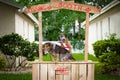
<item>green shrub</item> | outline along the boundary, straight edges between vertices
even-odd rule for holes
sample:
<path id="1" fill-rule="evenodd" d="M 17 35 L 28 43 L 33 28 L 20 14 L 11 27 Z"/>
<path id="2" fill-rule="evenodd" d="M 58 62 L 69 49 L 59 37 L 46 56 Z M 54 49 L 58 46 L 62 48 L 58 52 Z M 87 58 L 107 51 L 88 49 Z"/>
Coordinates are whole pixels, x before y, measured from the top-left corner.
<path id="1" fill-rule="evenodd" d="M 6 67 L 6 62 L 2 57 L 0 52 L 0 54 L 0 70 Z"/>
<path id="2" fill-rule="evenodd" d="M 103 72 L 107 72 L 108 74 L 108 72 L 119 71 L 120 69 L 120 62 L 119 58 L 120 60 L 120 55 L 117 55 L 116 52 L 111 52 L 107 53 L 102 53 L 104 54 L 100 56 L 99 59 L 99 60 L 101 63 L 102 70 Z"/>
<path id="3" fill-rule="evenodd" d="M 0 38 L 0 51 L 6 56 L 6 60 L 8 64 L 8 66 L 10 69 L 11 71 L 13 67 L 14 68 L 16 60 L 16 58 L 20 57 L 18 56 L 25 57 L 23 61 L 23 58 L 22 61 L 19 61 L 19 65 L 17 66 L 16 67 L 17 70 L 18 68 L 21 69 L 18 67 L 25 67 L 26 61 L 27 60 L 31 61 L 36 59 L 33 57 L 38 56 L 38 44 L 37 44 L 33 42 L 31 42 L 23 38 L 22 39 L 22 35 L 21 37 L 20 35 L 16 33 L 12 33 L 12 34 L 5 35 L 1 37 Z M 11 61 L 9 60 L 12 59 Z"/>
<path id="4" fill-rule="evenodd" d="M 111 52 L 116 52 L 119 56 L 120 54 L 120 48 L 119 50 L 120 46 L 120 39 L 116 39 L 114 34 L 114 37 L 112 34 L 111 37 L 109 39 L 105 40 L 100 40 L 94 43 L 93 46 L 94 53 L 96 56 L 97 57 L 101 56 L 103 53 L 107 53 L 113 51 Z"/>
<path id="5" fill-rule="evenodd" d="M 113 72 L 116 71 L 120 71 L 120 59 L 119 61 L 120 57 L 120 48 L 119 50 L 120 46 L 120 39 L 117 39 L 115 36 L 115 34 L 111 34 L 113 35 L 110 35 L 109 39 L 105 40 L 100 40 L 94 43 L 93 46 L 94 52 L 96 56 L 101 64 L 100 66 L 103 68 L 101 68 L 103 73 Z"/>
<path id="6" fill-rule="evenodd" d="M 107 46 L 108 48 L 107 43 L 107 41 L 105 40 L 101 40 L 96 42 L 93 44 L 94 55 L 95 53 L 96 57 L 100 57 L 98 56 L 102 55 L 103 52 L 107 52 Z"/>

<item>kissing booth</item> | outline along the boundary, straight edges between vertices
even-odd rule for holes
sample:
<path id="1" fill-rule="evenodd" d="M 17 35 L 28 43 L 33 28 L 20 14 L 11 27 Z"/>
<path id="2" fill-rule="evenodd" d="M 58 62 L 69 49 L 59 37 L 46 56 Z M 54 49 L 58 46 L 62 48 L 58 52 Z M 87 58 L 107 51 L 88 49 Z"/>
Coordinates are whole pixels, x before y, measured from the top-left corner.
<path id="1" fill-rule="evenodd" d="M 32 6 L 28 8 L 25 8 L 24 12 L 29 13 L 33 13 L 38 12 L 39 18 L 38 17 L 39 21 L 39 61 L 37 62 L 33 62 L 32 65 L 32 80 L 94 80 L 94 62 L 92 62 L 88 61 L 88 42 L 89 26 L 89 13 L 100 13 L 100 9 L 99 9 L 95 6 L 86 5 L 82 4 L 75 3 L 74 0 L 65 1 L 61 0 L 51 0 L 49 4 L 41 4 Z M 86 24 L 85 33 L 86 31 L 85 36 L 85 48 L 84 61 L 82 61 L 76 62 L 78 61 L 70 62 L 46 62 L 42 61 L 42 12 L 45 11 L 56 10 L 58 9 L 66 9 L 79 11 L 87 13 L 86 14 Z"/>

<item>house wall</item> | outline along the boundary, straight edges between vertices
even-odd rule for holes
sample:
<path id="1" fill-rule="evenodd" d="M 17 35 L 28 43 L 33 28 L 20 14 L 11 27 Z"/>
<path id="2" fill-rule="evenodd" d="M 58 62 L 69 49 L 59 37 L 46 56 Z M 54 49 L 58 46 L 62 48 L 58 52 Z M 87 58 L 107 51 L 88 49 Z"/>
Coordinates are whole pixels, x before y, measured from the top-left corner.
<path id="1" fill-rule="evenodd" d="M 34 37 L 35 36 L 34 33 L 34 22 L 32 21 L 31 20 L 28 16 L 23 13 L 18 13 L 18 9 L 16 9 L 16 8 L 0 2 L 0 11 L 1 9 L 0 14 L 0 36 L 1 36 L 12 33 L 13 31 L 13 33 L 17 33 L 24 37 L 24 39 L 28 39 L 30 41 L 34 41 L 35 40 Z"/>
<path id="2" fill-rule="evenodd" d="M 106 39 L 109 34 L 116 33 L 118 38 L 120 38 L 120 4 L 116 6 L 109 10 L 103 14 L 102 14 L 94 19 L 90 21 L 89 32 L 89 39 L 88 43 L 89 49 L 89 53 L 94 53 L 93 49 L 92 44 L 98 40 Z"/>
<path id="3" fill-rule="evenodd" d="M 15 25 L 15 14 L 14 16 L 15 12 L 15 8 L 12 7 L 4 4 L 2 3 L 0 3 L 0 36 L 2 36 L 6 34 L 8 34 L 14 32 L 15 32 L 15 27 L 14 29 Z"/>
<path id="4" fill-rule="evenodd" d="M 34 32 L 34 25 L 32 21 L 23 14 L 19 13 L 16 13 L 15 16 L 15 29 L 16 33 L 17 33 L 23 36 L 25 38 L 23 39 L 28 39 L 30 41 L 34 41 L 34 35 L 35 37 Z"/>

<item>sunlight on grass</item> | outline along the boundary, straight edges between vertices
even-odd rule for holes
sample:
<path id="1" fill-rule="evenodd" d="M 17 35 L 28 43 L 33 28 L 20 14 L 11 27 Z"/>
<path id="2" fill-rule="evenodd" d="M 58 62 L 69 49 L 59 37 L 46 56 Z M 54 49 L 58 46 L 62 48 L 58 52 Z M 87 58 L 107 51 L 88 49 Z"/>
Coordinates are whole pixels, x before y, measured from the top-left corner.
<path id="1" fill-rule="evenodd" d="M 72 55 L 75 59 L 76 61 L 80 61 L 84 60 L 84 54 L 80 53 L 73 53 Z M 51 57 L 50 54 L 45 54 L 47 55 L 43 55 L 43 61 L 51 61 Z M 90 54 L 88 55 L 88 59 L 93 61 L 97 61 L 97 58 L 94 56 Z M 36 59 L 38 59 L 37 57 Z"/>
<path id="2" fill-rule="evenodd" d="M 84 54 L 76 53 L 78 54 L 74 53 L 72 54 L 75 59 L 78 60 L 84 60 Z M 97 61 L 97 58 L 94 56 L 90 54 L 88 56 L 88 60 Z"/>

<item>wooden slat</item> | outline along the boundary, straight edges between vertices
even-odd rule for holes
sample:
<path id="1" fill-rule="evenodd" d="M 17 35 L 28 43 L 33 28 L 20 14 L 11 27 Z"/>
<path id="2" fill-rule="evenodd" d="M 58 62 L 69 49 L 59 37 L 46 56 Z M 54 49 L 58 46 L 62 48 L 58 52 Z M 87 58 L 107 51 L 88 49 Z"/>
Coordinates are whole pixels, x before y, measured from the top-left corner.
<path id="1" fill-rule="evenodd" d="M 39 70 L 40 72 L 39 68 L 39 64 L 32 64 L 32 80 L 39 80 L 39 75 L 40 77 Z"/>
<path id="2" fill-rule="evenodd" d="M 88 62 L 82 61 L 70 62 L 53 62 L 49 61 L 45 61 L 43 62 L 31 62 L 31 64 L 89 64 L 87 63 L 91 64 L 98 63 L 96 62 Z"/>
<path id="3" fill-rule="evenodd" d="M 55 69 L 55 64 L 48 64 L 48 80 L 55 80 L 55 70 L 54 67 Z"/>
<path id="4" fill-rule="evenodd" d="M 71 72 L 71 65 L 69 64 L 64 64 L 64 66 L 68 68 L 69 71 L 68 74 L 64 75 L 64 80 L 71 80 L 71 74 L 70 76 Z"/>
<path id="5" fill-rule="evenodd" d="M 57 75 L 56 73 L 56 79 L 54 80 L 63 80 L 63 75 Z M 56 67 L 61 66 L 63 66 L 63 64 L 56 64 Z"/>
<path id="6" fill-rule="evenodd" d="M 47 73 L 48 70 L 47 69 L 47 64 L 41 64 L 41 69 L 40 73 L 41 75 L 40 80 L 47 80 L 47 76 L 48 78 Z"/>
<path id="7" fill-rule="evenodd" d="M 72 74 L 71 72 L 72 79 L 70 80 L 78 80 L 78 64 L 72 64 Z"/>
<path id="8" fill-rule="evenodd" d="M 32 64 L 32 80 L 94 80 L 94 65 L 92 62 L 81 64 L 80 62 L 79 64 L 75 62 L 76 63 L 72 62 L 72 65 L 70 61 L 69 64 L 65 62 L 66 63 L 61 63 L 61 62 L 59 63 L 52 63 L 48 64 L 47 62 L 47 64 L 43 63 L 38 63 Z M 66 69 L 69 69 L 69 73 L 65 74 L 56 74 L 56 71 L 55 71 L 58 66 L 60 67 L 58 68 L 62 68 L 69 67 Z"/>
<path id="9" fill-rule="evenodd" d="M 79 80 L 86 80 L 86 71 L 87 69 L 86 64 L 80 64 L 79 67 Z"/>
<path id="10" fill-rule="evenodd" d="M 88 79 L 86 80 L 94 80 L 94 64 L 88 64 L 88 78 L 87 76 Z"/>

